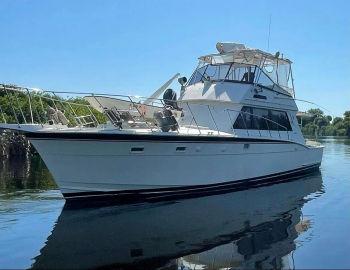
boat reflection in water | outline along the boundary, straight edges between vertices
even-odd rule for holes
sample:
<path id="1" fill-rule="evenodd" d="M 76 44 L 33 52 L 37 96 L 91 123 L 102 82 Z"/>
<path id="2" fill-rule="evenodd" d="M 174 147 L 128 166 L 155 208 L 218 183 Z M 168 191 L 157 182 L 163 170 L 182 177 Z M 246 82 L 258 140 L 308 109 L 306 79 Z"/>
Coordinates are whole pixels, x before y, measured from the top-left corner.
<path id="1" fill-rule="evenodd" d="M 310 222 L 302 219 L 301 209 L 306 202 L 322 193 L 322 179 L 320 173 L 290 182 L 218 195 L 174 201 L 94 208 L 78 209 L 63 209 L 55 227 L 32 267 L 46 269 L 75 269 L 105 267 L 109 268 L 152 269 L 179 269 L 266 268 L 292 267 L 291 253 L 296 247 L 294 241 L 298 235 L 309 228 Z"/>

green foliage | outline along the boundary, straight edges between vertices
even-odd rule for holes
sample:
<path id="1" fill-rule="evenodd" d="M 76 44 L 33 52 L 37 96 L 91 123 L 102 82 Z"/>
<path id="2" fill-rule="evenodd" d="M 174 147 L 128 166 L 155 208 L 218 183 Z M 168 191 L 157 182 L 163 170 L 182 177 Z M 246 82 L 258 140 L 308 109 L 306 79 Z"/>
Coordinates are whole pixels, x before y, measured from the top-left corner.
<path id="1" fill-rule="evenodd" d="M 320 109 L 312 109 L 308 110 L 308 113 L 316 116 L 323 116 L 324 114 L 324 112 Z"/>
<path id="2" fill-rule="evenodd" d="M 78 98 L 71 98 L 66 101 L 69 102 L 70 102 L 71 107 L 74 111 L 75 115 L 79 116 L 83 116 L 92 115 L 96 118 L 99 123 L 106 123 L 106 119 L 105 115 L 92 108 L 91 107 L 87 101 L 80 97 L 76 97 Z M 71 113 L 73 113 L 72 109 L 71 111 L 70 109 Z M 80 106 L 82 105 L 87 105 L 85 106 Z"/>
<path id="3" fill-rule="evenodd" d="M 350 111 L 345 111 L 344 116 L 344 118 L 349 119 L 350 119 Z"/>
<path id="4" fill-rule="evenodd" d="M 302 131 L 304 135 L 315 136 L 350 136 L 350 111 L 346 111 L 343 118 L 341 117 L 335 117 L 332 122 L 332 117 L 324 115 L 323 111 L 319 109 L 310 109 L 307 113 L 313 116 L 303 119 L 303 124 Z"/>
<path id="5" fill-rule="evenodd" d="M 31 123 L 33 118 L 34 123 L 48 123 L 48 116 L 47 111 L 49 107 L 62 111 L 69 122 L 68 126 L 75 126 L 81 123 L 92 122 L 96 119 L 101 124 L 106 123 L 106 119 L 104 115 L 96 110 L 88 106 L 88 102 L 82 98 L 73 98 L 65 99 L 56 95 L 46 93 L 42 95 L 31 93 L 30 96 L 25 93 L 14 91 L 0 91 L 0 121 L 4 123 L 4 119 L 8 123 Z M 31 106 L 32 110 L 29 110 Z"/>
<path id="6" fill-rule="evenodd" d="M 337 124 L 342 122 L 344 120 L 340 117 L 335 117 L 332 124 L 334 125 L 338 125 Z"/>

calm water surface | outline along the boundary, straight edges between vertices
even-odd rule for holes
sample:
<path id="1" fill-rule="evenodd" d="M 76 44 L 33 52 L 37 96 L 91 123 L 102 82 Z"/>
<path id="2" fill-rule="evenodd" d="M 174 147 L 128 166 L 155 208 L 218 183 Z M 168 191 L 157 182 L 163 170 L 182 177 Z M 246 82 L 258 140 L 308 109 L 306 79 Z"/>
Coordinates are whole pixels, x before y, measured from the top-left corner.
<path id="1" fill-rule="evenodd" d="M 325 146 L 324 159 L 319 173 L 291 182 L 220 195 L 158 203 L 149 203 L 74 210 L 64 207 L 64 201 L 40 158 L 0 160 L 0 268 L 67 269 L 105 268 L 110 269 L 187 269 L 284 268 L 350 268 L 350 139 L 325 138 L 321 141 Z"/>

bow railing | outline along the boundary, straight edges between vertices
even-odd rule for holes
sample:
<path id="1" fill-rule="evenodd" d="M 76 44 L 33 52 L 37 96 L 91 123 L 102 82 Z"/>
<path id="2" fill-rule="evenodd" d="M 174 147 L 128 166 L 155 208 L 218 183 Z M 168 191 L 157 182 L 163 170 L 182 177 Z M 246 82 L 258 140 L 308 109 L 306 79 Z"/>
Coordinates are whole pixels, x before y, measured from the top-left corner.
<path id="1" fill-rule="evenodd" d="M 78 128 L 104 128 L 129 129 L 142 129 L 154 132 L 164 131 L 197 135 L 237 135 L 243 136 L 242 130 L 246 132 L 244 136 L 253 137 L 276 137 L 290 139 L 288 128 L 268 118 L 251 113 L 215 105 L 197 101 L 153 99 L 135 96 L 107 94 L 103 93 L 99 94 L 90 93 L 54 91 L 46 91 L 12 85 L 0 84 L 0 119 L 4 123 L 8 123 L 20 125 L 29 124 L 51 125 L 60 128 L 64 126 Z M 265 126 L 257 129 L 249 128 L 250 124 L 246 122 L 246 117 L 242 117 L 245 128 L 235 129 L 234 125 L 238 117 L 244 115 L 253 116 L 265 122 Z M 143 103 L 148 100 L 147 105 Z"/>

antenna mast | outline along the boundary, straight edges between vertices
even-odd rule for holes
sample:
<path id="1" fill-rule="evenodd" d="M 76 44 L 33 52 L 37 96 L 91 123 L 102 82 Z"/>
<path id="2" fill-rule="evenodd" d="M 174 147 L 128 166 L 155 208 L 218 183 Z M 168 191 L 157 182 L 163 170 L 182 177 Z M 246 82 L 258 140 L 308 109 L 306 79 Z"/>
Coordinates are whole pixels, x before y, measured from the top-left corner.
<path id="1" fill-rule="evenodd" d="M 272 17 L 270 13 L 269 20 L 268 34 L 267 47 L 267 51 L 269 51 L 270 43 L 270 39 L 271 25 L 271 17 Z"/>

